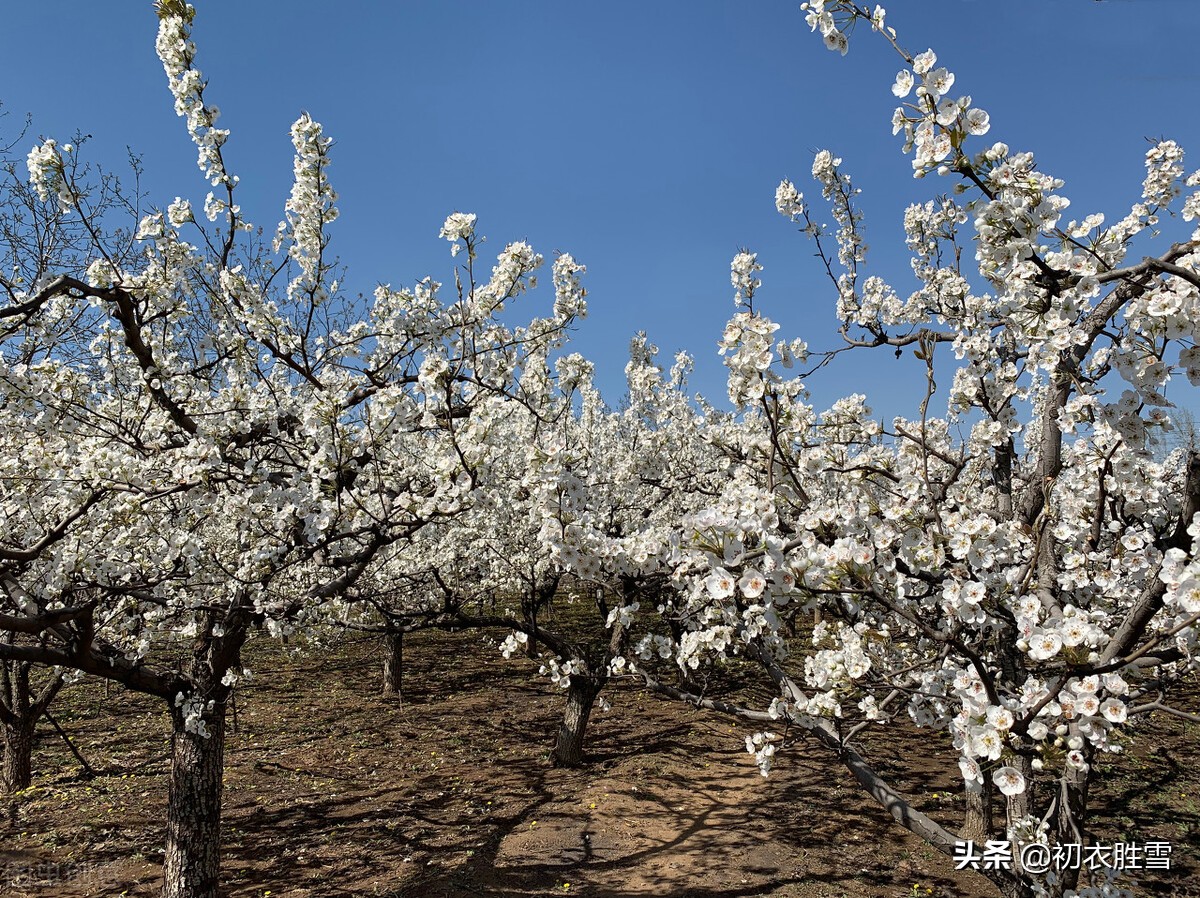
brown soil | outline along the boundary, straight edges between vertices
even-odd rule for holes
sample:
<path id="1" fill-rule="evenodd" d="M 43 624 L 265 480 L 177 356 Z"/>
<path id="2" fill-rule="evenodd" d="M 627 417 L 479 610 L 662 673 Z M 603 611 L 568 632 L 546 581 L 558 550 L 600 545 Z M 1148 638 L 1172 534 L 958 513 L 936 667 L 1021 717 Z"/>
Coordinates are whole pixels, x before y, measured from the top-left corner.
<path id="1" fill-rule="evenodd" d="M 587 768 L 555 770 L 547 757 L 564 699 L 522 659 L 504 661 L 476 635 L 425 633 L 407 639 L 404 705 L 378 698 L 379 658 L 372 643 L 347 642 L 329 653 L 329 661 L 263 644 L 250 654 L 258 681 L 238 692 L 236 729 L 228 739 L 223 873 L 227 898 L 335 898 L 339 896 L 651 896 L 819 898 L 927 898 L 996 895 L 980 876 L 962 871 L 887 819 L 834 760 L 799 740 L 779 756 L 770 779 L 764 779 L 741 744 L 747 727 L 624 687 L 609 689 L 612 711 L 593 715 Z M 0 896 L 155 896 L 160 872 L 168 727 L 165 710 L 143 698 L 88 683 L 69 688 L 53 712 L 101 777 L 82 779 L 62 740 L 44 726 L 35 758 L 36 787 L 9 800 L 0 851 Z M 1141 893 L 1181 896 L 1200 882 L 1200 772 L 1194 763 L 1198 727 L 1166 719 L 1139 738 L 1097 799 L 1096 837 L 1112 840 L 1164 839 L 1173 843 L 1172 868 Z M 929 734 L 896 724 L 868 741 L 868 755 L 925 811 L 952 829 L 961 823 L 961 781 Z"/>

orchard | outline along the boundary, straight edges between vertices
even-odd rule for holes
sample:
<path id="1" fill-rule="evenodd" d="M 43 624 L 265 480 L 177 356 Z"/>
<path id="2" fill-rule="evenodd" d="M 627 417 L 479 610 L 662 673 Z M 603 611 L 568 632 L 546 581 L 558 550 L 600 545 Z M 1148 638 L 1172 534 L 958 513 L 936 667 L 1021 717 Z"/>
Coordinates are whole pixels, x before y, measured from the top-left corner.
<path id="1" fill-rule="evenodd" d="M 1141 168 L 1113 178 L 1120 217 L 1074 208 L 1061 173 L 1043 171 L 1033 149 L 1007 144 L 980 97 L 1002 84 L 966 85 L 948 65 L 961 48 L 921 49 L 922 35 L 895 32 L 884 9 L 840 0 L 811 0 L 785 20 L 804 52 L 891 60 L 895 113 L 877 129 L 907 160 L 924 198 L 902 210 L 904 283 L 873 268 L 853 148 L 816 150 L 777 186 L 773 203 L 796 248 L 825 280 L 820 302 L 837 314 L 833 331 L 789 333 L 771 314 L 783 304 L 753 247 L 731 254 L 729 323 L 707 343 L 666 357 L 633 322 L 620 402 L 597 386 L 612 358 L 587 358 L 572 344 L 589 326 L 585 261 L 517 239 L 490 247 L 477 214 L 458 210 L 429 225 L 450 251 L 440 280 L 381 271 L 370 295 L 352 293 L 338 255 L 335 140 L 306 112 L 293 121 L 291 189 L 277 226 L 248 221 L 229 147 L 192 32 L 205 7 L 159 0 L 156 48 L 174 109 L 194 147 L 203 196 L 143 199 L 133 179 L 90 162 L 91 143 L 9 127 L 0 210 L 5 262 L 0 280 L 0 713 L 11 832 L 55 770 L 38 766 L 36 747 L 62 737 L 87 764 L 54 717 L 58 707 L 88 695 L 100 727 L 112 692 L 148 697 L 162 718 L 161 867 L 152 888 L 164 898 L 261 894 L 222 863 L 232 733 L 260 687 L 295 682 L 294 664 L 311 664 L 303 696 L 336 693 L 346 644 L 367 645 L 374 694 L 359 695 L 397 757 L 428 753 L 398 734 L 427 711 L 408 700 L 411 645 L 434 645 L 533 677 L 555 720 L 524 747 L 551 769 L 598 770 L 591 742 L 598 715 L 636 715 L 643 738 L 672 714 L 720 730 L 719 747 L 692 759 L 700 771 L 734 748 L 767 802 L 788 802 L 780 777 L 806 763 L 860 794 L 863 826 L 889 821 L 965 894 L 1023 898 L 1144 894 L 1142 874 L 1177 890 L 1195 875 L 1194 830 L 1098 832 L 1096 795 L 1132 771 L 1146 731 L 1193 759 L 1200 590 L 1200 446 L 1186 436 L 1200 376 L 1200 180 L 1169 136 L 1148 142 Z M 886 419 L 872 410 L 867 383 L 821 405 L 809 383 L 881 355 L 915 373 L 916 390 Z M 725 395 L 700 396 L 688 378 L 714 341 L 726 374 Z M 918 761 L 948 778 L 952 804 L 930 808 L 909 775 Z M 488 676 L 445 676 L 441 695 L 488 697 Z M 538 891 L 589 893 L 566 872 Z M 814 896 L 802 874 L 769 894 Z M 278 745 L 258 745 L 255 765 L 274 765 Z M 382 874 L 403 895 L 404 860 Z M 595 836 L 585 829 L 580 865 L 593 860 Z M 891 740 L 923 750 L 895 761 Z"/>

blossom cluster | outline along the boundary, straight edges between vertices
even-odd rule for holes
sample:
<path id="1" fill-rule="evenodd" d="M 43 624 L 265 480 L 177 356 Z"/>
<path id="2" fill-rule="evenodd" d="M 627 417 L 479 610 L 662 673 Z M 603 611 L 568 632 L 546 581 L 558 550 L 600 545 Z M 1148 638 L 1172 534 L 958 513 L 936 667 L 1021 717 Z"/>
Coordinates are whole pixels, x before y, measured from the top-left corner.
<path id="1" fill-rule="evenodd" d="M 200 71 L 194 67 L 196 48 L 191 39 L 189 24 L 183 15 L 172 14 L 161 16 L 155 47 L 168 79 L 168 85 L 174 98 L 176 114 L 186 119 L 188 132 L 198 149 L 198 167 L 213 186 L 231 186 L 238 180 L 226 172 L 220 149 L 229 137 L 229 131 L 215 126 L 220 113 L 218 108 L 205 103 L 203 95 L 206 84 Z M 194 14 L 194 10 L 189 6 L 186 11 Z"/>
<path id="2" fill-rule="evenodd" d="M 57 198 L 61 212 L 65 213 L 75 205 L 76 199 L 66 175 L 62 152 L 71 152 L 73 148 L 69 143 L 60 149 L 54 138 L 49 138 L 32 148 L 27 157 L 27 166 L 30 182 L 43 202 L 47 201 L 52 193 Z"/>
<path id="3" fill-rule="evenodd" d="M 324 269 L 328 266 L 322 257 L 329 238 L 325 227 L 338 217 L 337 196 L 331 187 L 326 173 L 332 139 L 324 135 L 322 126 L 304 113 L 291 127 L 291 137 L 295 152 L 293 167 L 293 186 L 286 204 L 286 220 L 278 226 L 274 243 L 275 252 L 279 252 L 284 242 L 288 243 L 288 254 L 299 266 L 299 273 L 288 286 L 289 298 L 302 289 L 309 294 L 314 304 L 319 304 L 327 298 L 327 288 L 323 281 Z"/>

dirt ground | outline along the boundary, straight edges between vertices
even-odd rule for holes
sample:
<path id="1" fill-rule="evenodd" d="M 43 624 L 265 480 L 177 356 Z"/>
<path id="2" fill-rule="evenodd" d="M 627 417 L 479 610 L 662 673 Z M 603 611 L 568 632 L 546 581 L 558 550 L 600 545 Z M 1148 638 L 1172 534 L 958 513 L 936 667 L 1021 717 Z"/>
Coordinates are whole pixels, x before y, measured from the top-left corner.
<path id="1" fill-rule="evenodd" d="M 547 758 L 564 699 L 525 659 L 504 660 L 476 634 L 422 633 L 407 639 L 404 703 L 378 698 L 379 657 L 373 642 L 347 641 L 322 658 L 262 642 L 250 654 L 257 681 L 238 692 L 236 728 L 227 741 L 223 874 L 227 898 L 336 898 L 340 896 L 541 896 L 545 895 L 824 898 L 940 898 L 996 895 L 979 875 L 963 872 L 887 819 L 833 760 L 799 742 L 780 754 L 769 780 L 762 777 L 742 744 L 747 728 L 620 685 L 607 691 L 613 709 L 595 713 L 589 737 L 590 764 L 579 770 L 554 769 Z M 9 800 L 0 830 L 0 896 L 155 896 L 161 871 L 168 725 L 165 710 L 141 697 L 86 682 L 68 689 L 52 711 L 100 777 L 84 779 L 61 738 L 44 726 L 35 757 L 35 787 Z M 1119 760 L 1122 772 L 1096 798 L 1095 836 L 1111 840 L 1172 842 L 1172 868 L 1138 894 L 1200 896 L 1200 771 L 1196 764 L 1197 725 L 1159 720 Z M 897 725 L 869 740 L 869 754 L 928 813 L 952 829 L 961 823 L 961 780 L 930 747 L 930 734 Z"/>

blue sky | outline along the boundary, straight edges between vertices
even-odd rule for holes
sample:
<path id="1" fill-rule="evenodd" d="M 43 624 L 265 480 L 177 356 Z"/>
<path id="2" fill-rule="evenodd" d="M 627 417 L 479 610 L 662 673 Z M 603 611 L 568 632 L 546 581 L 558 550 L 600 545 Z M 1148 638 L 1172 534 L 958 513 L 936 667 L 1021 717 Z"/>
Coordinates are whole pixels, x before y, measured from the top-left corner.
<path id="1" fill-rule="evenodd" d="M 950 189 L 949 179 L 916 181 L 889 128 L 898 58 L 878 37 L 861 28 L 843 59 L 808 32 L 798 2 L 698 0 L 567 2 L 263 2 L 197 1 L 198 62 L 230 136 L 226 164 L 242 178 L 241 203 L 251 221 L 273 229 L 291 185 L 290 123 L 306 109 L 336 141 L 330 177 L 341 196 L 332 247 L 349 268 L 349 288 L 368 293 L 378 282 L 409 283 L 427 275 L 452 284 L 452 261 L 437 231 L 449 211 L 475 211 L 490 254 L 521 238 L 548 257 L 566 250 L 587 266 L 590 313 L 572 343 L 599 366 L 599 381 L 610 402 L 620 399 L 627 341 L 640 328 L 667 354 L 686 348 L 697 357 L 696 389 L 724 398 L 724 370 L 714 347 L 733 308 L 728 263 L 741 246 L 756 250 L 765 269 L 759 307 L 815 349 L 837 346 L 832 292 L 806 242 L 773 208 L 774 187 L 785 176 L 813 196 L 812 152 L 826 147 L 841 157 L 863 191 L 871 267 L 905 293 L 912 287 L 900 224 L 905 205 Z M 1200 120 L 1195 113 L 1200 73 L 1193 60 L 1200 8 L 1197 0 L 946 0 L 893 0 L 887 16 L 910 51 L 934 48 L 963 91 L 991 114 L 993 138 L 1036 153 L 1044 170 L 1066 179 L 1070 218 L 1104 210 L 1113 221 L 1138 197 L 1147 138 L 1172 137 L 1191 150 L 1189 169 L 1200 166 Z M 182 122 L 176 118 L 153 45 L 156 23 L 149 0 L 50 0 L 7 8 L 0 88 L 10 127 L 33 112 L 33 133 L 67 140 L 77 130 L 91 135 L 90 158 L 120 169 L 127 146 L 143 157 L 151 201 L 164 206 L 178 194 L 199 201 L 207 191 Z M 850 391 L 865 392 L 880 414 L 915 414 L 924 380 L 921 362 L 886 351 L 843 358 L 813 381 L 814 400 L 823 405 Z M 545 309 L 550 297 L 542 289 L 528 299 Z"/>

